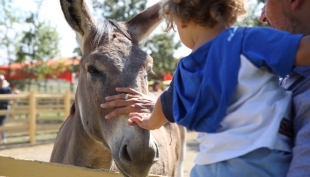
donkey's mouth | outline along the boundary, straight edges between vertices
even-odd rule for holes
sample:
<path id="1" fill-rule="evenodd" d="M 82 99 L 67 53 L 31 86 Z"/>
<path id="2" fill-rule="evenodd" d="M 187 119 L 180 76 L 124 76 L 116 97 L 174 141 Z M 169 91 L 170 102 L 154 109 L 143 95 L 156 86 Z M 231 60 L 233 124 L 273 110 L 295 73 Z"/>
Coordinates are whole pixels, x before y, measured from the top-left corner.
<path id="1" fill-rule="evenodd" d="M 117 164 L 119 163 L 114 160 L 115 163 L 120 173 L 125 177 L 132 177 L 126 173 L 126 172 L 121 169 L 123 168 L 119 168 L 121 167 Z"/>
<path id="2" fill-rule="evenodd" d="M 148 176 L 149 171 L 145 173 L 145 170 L 144 172 L 140 171 L 139 172 L 137 171 L 132 171 L 132 168 L 124 166 L 115 160 L 114 161 L 116 166 L 119 172 L 125 177 L 144 177 Z M 121 161 L 120 163 L 122 163 Z"/>

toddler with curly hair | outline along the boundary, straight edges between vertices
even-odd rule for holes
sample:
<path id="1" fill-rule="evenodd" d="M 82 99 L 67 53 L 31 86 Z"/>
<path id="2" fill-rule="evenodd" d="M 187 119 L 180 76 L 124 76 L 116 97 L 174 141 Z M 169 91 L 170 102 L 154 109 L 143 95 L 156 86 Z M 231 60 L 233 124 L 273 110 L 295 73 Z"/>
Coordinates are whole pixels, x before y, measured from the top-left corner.
<path id="1" fill-rule="evenodd" d="M 271 28 L 249 27 L 241 27 L 233 26 L 239 16 L 245 13 L 245 0 L 167 0 L 163 6 L 163 14 L 167 24 L 167 31 L 176 27 L 182 43 L 192 50 L 191 54 L 180 60 L 170 86 L 158 99 L 152 114 L 138 113 L 131 113 L 128 125 L 137 125 L 146 129 L 157 129 L 168 121 L 177 123 L 184 126 L 189 130 L 194 130 L 199 132 L 197 139 L 200 144 L 200 151 L 195 160 L 195 165 L 191 172 L 191 177 L 247 177 L 251 176 L 268 177 L 283 177 L 287 172 L 291 158 L 291 150 L 292 136 L 290 127 L 291 92 L 284 90 L 279 84 L 279 76 L 283 77 L 289 73 L 295 65 L 310 65 L 310 37 L 276 30 Z"/>

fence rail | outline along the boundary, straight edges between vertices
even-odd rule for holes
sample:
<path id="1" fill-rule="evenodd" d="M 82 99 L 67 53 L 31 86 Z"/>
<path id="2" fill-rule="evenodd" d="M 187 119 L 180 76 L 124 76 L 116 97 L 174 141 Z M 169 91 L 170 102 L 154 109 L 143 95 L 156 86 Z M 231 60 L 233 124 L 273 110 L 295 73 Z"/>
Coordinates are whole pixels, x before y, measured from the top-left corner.
<path id="1" fill-rule="evenodd" d="M 41 176 L 48 177 L 56 177 L 54 176 L 61 177 L 122 177 L 122 175 L 116 172 L 105 170 L 98 170 L 79 167 L 69 165 L 65 165 L 45 162 L 16 159 L 9 157 L 0 156 L 0 176 L 17 177 L 43 177 Z M 162 177 L 157 175 L 150 175 L 147 177 Z"/>
<path id="2" fill-rule="evenodd" d="M 9 115 L 9 118 L 5 122 L 4 126 L 0 126 L 0 131 L 6 131 L 8 135 L 15 133 L 22 133 L 28 135 L 28 142 L 32 143 L 36 143 L 38 131 L 53 130 L 58 131 L 62 123 L 69 114 L 71 105 L 74 99 L 74 95 L 69 91 L 64 92 L 66 93 L 53 94 L 37 93 L 36 91 L 32 91 L 28 93 L 14 94 L 4 94 L 0 95 L 0 100 L 10 100 L 14 103 L 12 104 L 9 110 L 0 110 L 0 115 Z"/>

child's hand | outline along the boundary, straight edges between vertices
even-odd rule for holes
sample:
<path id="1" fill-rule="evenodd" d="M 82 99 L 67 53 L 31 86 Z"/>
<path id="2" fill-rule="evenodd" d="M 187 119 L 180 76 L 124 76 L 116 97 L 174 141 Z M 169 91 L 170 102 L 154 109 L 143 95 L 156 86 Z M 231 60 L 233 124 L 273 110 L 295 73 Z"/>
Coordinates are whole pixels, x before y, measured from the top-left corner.
<path id="1" fill-rule="evenodd" d="M 164 114 L 163 114 L 161 102 L 160 98 L 159 98 L 156 103 L 154 109 L 152 113 L 144 112 L 145 113 L 141 112 L 140 113 L 136 112 L 132 113 L 129 114 L 128 125 L 139 125 L 141 128 L 149 130 L 159 129 L 162 126 L 168 122 L 168 121 Z"/>
<path id="2" fill-rule="evenodd" d="M 131 113 L 129 114 L 130 118 L 128 120 L 128 125 L 137 125 L 144 129 L 151 130 L 155 129 L 151 127 L 150 128 L 149 123 L 151 114 L 149 113 Z"/>

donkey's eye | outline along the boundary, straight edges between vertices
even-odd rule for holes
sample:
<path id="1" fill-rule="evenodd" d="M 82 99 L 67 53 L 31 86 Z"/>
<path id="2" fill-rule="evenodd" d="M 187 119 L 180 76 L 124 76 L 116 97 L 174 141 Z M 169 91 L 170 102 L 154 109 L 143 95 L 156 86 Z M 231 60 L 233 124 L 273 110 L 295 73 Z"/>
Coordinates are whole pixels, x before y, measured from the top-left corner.
<path id="1" fill-rule="evenodd" d="M 87 71 L 91 74 L 100 74 L 100 73 L 96 68 L 92 66 L 88 66 Z"/>

